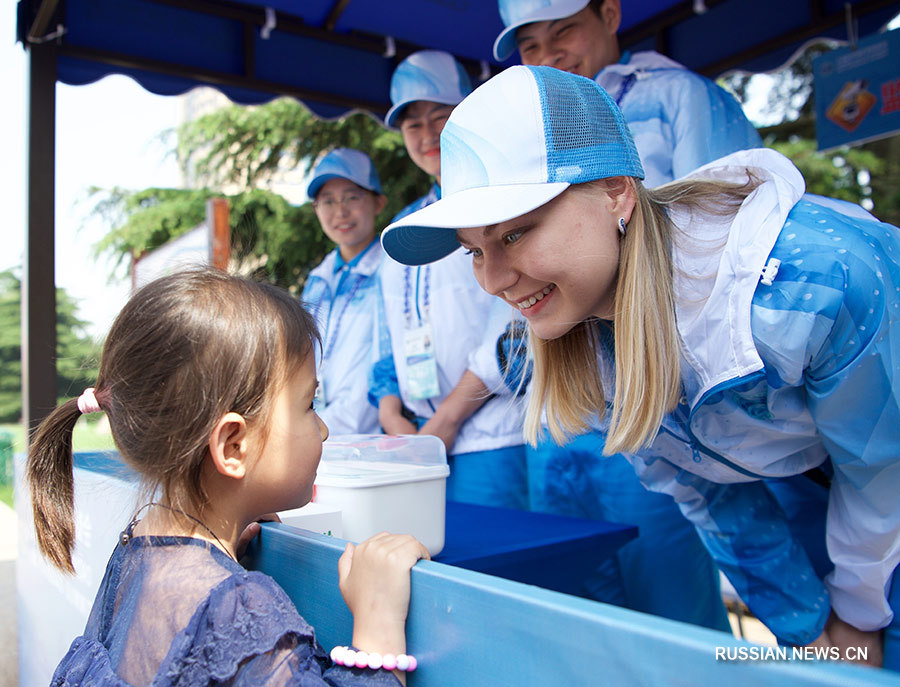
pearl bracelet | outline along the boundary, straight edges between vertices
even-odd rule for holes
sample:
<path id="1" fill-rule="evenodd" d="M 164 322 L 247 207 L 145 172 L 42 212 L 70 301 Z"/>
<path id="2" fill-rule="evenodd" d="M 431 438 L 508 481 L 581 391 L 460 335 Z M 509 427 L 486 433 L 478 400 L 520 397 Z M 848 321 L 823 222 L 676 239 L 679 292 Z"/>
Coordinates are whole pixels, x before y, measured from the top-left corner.
<path id="1" fill-rule="evenodd" d="M 335 646 L 330 653 L 331 660 L 336 664 L 348 667 L 369 668 L 374 670 L 381 669 L 392 671 L 396 669 L 405 672 L 413 672 L 417 667 L 417 661 L 414 656 L 403 654 L 398 655 L 388 654 L 382 655 L 375 652 L 356 651 L 347 646 Z"/>

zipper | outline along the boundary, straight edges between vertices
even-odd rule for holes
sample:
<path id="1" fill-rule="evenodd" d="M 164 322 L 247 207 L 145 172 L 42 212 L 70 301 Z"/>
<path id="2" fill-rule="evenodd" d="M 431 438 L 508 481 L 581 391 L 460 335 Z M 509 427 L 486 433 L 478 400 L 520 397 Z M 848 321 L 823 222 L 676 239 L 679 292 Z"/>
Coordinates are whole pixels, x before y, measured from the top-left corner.
<path id="1" fill-rule="evenodd" d="M 707 390 L 696 404 L 690 410 L 685 424 L 683 428 L 689 439 L 685 442 L 684 438 L 678 436 L 664 427 L 661 428 L 680 441 L 690 444 L 694 462 L 698 463 L 702 460 L 701 453 L 742 475 L 756 479 L 767 479 L 767 477 L 748 470 L 710 449 L 700 442 L 691 430 L 691 424 L 697 408 L 703 405 L 706 400 L 712 395 L 763 377 L 764 371 L 759 371 L 734 379 Z"/>

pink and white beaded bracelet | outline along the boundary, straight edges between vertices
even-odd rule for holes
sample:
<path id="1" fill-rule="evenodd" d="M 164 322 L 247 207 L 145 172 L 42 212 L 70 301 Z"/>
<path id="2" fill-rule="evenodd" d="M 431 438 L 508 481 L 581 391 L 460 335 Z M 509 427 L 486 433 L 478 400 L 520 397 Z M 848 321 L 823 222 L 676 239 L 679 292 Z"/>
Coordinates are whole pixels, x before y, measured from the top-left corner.
<path id="1" fill-rule="evenodd" d="M 369 668 L 374 670 L 381 669 L 392 671 L 396 669 L 405 672 L 413 672 L 417 667 L 417 661 L 414 656 L 403 654 L 398 655 L 388 654 L 383 655 L 373 652 L 357 651 L 345 646 L 335 646 L 330 653 L 331 660 L 336 664 L 348 667 Z"/>

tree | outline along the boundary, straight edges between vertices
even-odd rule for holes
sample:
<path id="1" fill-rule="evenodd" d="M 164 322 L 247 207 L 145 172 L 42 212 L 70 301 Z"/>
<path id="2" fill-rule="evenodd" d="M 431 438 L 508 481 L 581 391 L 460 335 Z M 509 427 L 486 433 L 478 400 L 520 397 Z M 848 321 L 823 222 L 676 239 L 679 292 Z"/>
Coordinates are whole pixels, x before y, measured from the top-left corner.
<path id="1" fill-rule="evenodd" d="M 77 317 L 77 303 L 62 289 L 57 289 L 57 396 L 60 401 L 70 398 L 95 382 L 98 372 L 97 347 L 85 330 L 86 323 Z M 0 422 L 19 422 L 22 414 L 21 378 L 21 282 L 12 270 L 0 272 L 0 367 Z"/>
<path id="2" fill-rule="evenodd" d="M 322 233 L 309 203 L 296 207 L 266 188 L 281 169 L 299 168 L 308 173 L 320 156 L 334 147 L 353 147 L 369 153 L 379 172 L 389 204 L 377 219 L 377 229 L 382 229 L 401 208 L 427 191 L 430 181 L 409 159 L 399 133 L 388 130 L 370 116 L 358 113 L 333 122 L 317 119 L 300 103 L 291 99 L 282 99 L 257 107 L 230 105 L 181 126 L 175 151 L 187 177 L 206 188 L 198 190 L 150 189 L 134 192 L 121 189 L 92 190 L 97 200 L 93 211 L 115 227 L 97 247 L 98 252 L 113 254 L 120 262 L 158 246 L 201 223 L 205 216 L 205 201 L 214 194 L 227 196 L 232 207 L 230 216 L 235 270 L 262 278 L 297 292 L 308 273 L 334 246 Z M 236 189 L 231 195 L 220 192 L 222 188 Z"/>
<path id="3" fill-rule="evenodd" d="M 900 135 L 855 146 L 824 152 L 818 152 L 815 137 L 813 59 L 833 48 L 830 44 L 817 43 L 811 45 L 783 70 L 775 75 L 762 116 L 775 123 L 759 128 L 766 144 L 790 158 L 802 173 L 811 192 L 859 203 L 882 220 L 896 225 L 900 224 Z M 726 86 L 733 91 L 741 102 L 747 102 L 751 75 L 739 74 L 726 78 Z"/>

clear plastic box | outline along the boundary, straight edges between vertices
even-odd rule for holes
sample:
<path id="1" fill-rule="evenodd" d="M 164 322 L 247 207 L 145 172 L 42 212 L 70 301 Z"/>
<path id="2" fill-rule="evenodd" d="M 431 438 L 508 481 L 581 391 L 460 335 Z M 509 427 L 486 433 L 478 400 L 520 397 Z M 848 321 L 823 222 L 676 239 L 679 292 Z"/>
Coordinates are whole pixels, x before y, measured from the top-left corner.
<path id="1" fill-rule="evenodd" d="M 412 534 L 435 556 L 444 547 L 446 482 L 449 472 L 444 444 L 438 437 L 423 435 L 337 435 L 324 442 L 322 459 L 317 472 L 314 502 L 341 508 L 343 538 L 358 542 L 382 531 L 400 534 Z"/>

